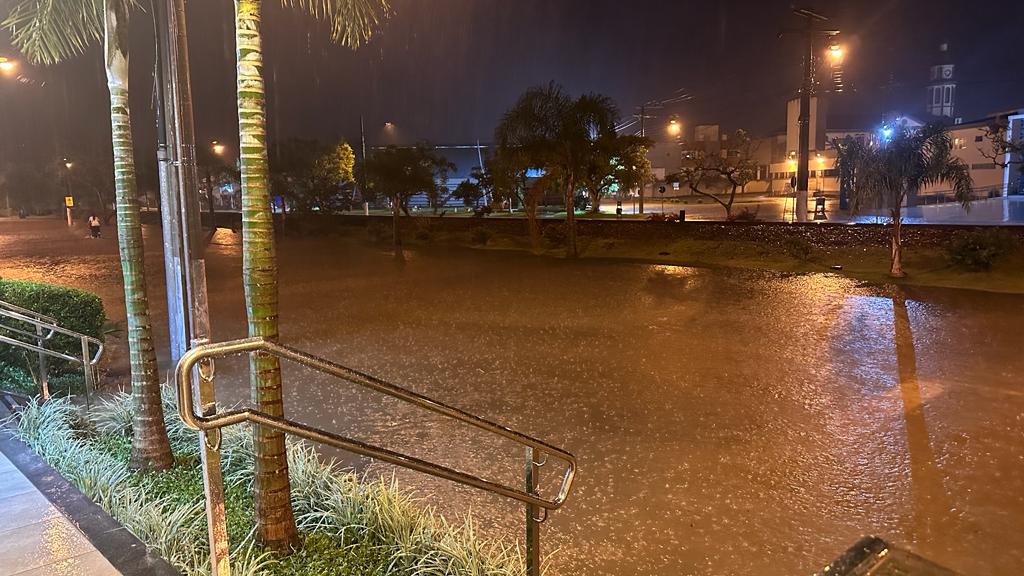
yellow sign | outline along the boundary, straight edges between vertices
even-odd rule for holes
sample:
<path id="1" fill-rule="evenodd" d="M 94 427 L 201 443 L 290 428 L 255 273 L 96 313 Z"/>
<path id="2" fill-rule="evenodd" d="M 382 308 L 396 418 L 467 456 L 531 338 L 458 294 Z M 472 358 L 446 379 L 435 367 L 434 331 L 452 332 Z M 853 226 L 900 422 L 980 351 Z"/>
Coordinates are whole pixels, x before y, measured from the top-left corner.
<path id="1" fill-rule="evenodd" d="M 71 196 L 67 196 L 64 198 L 66 207 L 74 207 L 74 198 Z"/>

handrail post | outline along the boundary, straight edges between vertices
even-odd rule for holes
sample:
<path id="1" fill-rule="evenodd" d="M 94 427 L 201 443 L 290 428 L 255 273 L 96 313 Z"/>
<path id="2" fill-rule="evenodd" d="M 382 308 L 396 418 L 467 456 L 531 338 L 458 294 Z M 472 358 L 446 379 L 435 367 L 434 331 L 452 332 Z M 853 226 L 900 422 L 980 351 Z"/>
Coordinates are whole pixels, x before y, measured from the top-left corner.
<path id="1" fill-rule="evenodd" d="M 525 559 L 527 576 L 540 576 L 540 524 L 538 517 L 541 512 L 540 506 L 525 505 L 526 513 L 526 524 Z M 527 446 L 525 450 L 525 489 L 528 494 L 536 495 L 539 482 L 539 468 L 535 459 L 533 447 Z"/>
<path id="2" fill-rule="evenodd" d="M 86 403 L 86 410 L 91 411 L 90 390 L 92 386 L 93 377 L 89 354 L 89 346 L 88 337 L 84 335 L 80 337 L 82 352 L 82 363 L 84 375 L 84 384 Z"/>
<path id="3" fill-rule="evenodd" d="M 39 368 L 39 380 L 42 397 L 44 402 L 49 399 L 47 365 L 46 355 L 42 352 L 38 352 Z M 43 333 L 43 327 L 36 323 L 37 344 L 40 348 L 44 347 L 45 339 Z"/>

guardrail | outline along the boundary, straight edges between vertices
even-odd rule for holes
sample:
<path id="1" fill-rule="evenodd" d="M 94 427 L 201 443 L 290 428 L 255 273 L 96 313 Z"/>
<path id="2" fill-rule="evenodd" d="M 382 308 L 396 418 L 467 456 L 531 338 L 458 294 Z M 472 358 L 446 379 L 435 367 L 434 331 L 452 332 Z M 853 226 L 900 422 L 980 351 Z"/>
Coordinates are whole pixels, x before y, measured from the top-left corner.
<path id="1" fill-rule="evenodd" d="M 188 427 L 212 435 L 212 445 L 219 446 L 219 430 L 227 426 L 249 422 L 276 429 L 295 436 L 380 460 L 516 500 L 526 505 L 526 567 L 528 576 L 540 576 L 540 524 L 546 520 L 548 511 L 560 508 L 569 495 L 577 467 L 575 456 L 564 450 L 425 396 L 333 362 L 262 338 L 248 338 L 239 340 L 196 346 L 181 358 L 175 369 L 179 414 Z M 215 412 L 213 406 L 202 406 L 202 413 L 196 412 L 192 378 L 194 373 L 211 382 L 213 358 L 245 353 L 263 353 L 279 357 L 381 393 L 518 443 L 525 448 L 525 488 L 517 488 L 412 456 L 369 444 L 305 424 L 249 408 Z M 223 506 L 209 499 L 223 499 L 223 494 L 208 494 L 207 511 L 213 574 L 229 574 L 226 552 Z M 552 497 L 542 497 L 538 490 L 539 471 L 552 457 L 563 462 L 565 467 L 557 493 Z M 217 472 L 204 462 L 204 483 Z"/>
<path id="2" fill-rule="evenodd" d="M 57 319 L 0 300 L 0 318 L 34 326 L 34 332 L 17 328 L 6 323 L 0 323 L 0 331 L 5 331 L 34 339 L 35 344 L 0 334 L 0 343 L 18 347 L 36 352 L 39 357 L 39 368 L 41 392 L 44 400 L 49 398 L 46 357 L 53 357 L 79 364 L 83 368 L 86 405 L 87 410 L 91 409 L 91 392 L 94 387 L 94 368 L 101 358 L 104 348 L 101 341 L 93 337 L 58 326 Z M 74 356 L 45 346 L 57 333 L 77 339 L 81 346 L 81 356 Z M 95 355 L 90 350 L 94 344 L 96 348 Z"/>

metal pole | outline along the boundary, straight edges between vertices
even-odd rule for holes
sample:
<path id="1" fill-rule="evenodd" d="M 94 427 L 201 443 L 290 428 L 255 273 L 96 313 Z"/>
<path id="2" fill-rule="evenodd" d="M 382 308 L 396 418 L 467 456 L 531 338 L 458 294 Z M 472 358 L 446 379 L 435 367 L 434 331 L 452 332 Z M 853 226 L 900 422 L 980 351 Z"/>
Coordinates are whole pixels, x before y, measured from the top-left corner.
<path id="1" fill-rule="evenodd" d="M 540 576 L 541 572 L 540 559 L 540 521 L 541 507 L 528 504 L 525 508 L 526 516 L 526 539 L 525 543 L 526 569 L 527 576 Z M 539 468 L 535 459 L 533 446 L 525 448 L 525 490 L 528 494 L 536 495 L 539 478 Z"/>
<path id="2" fill-rule="evenodd" d="M 38 355 L 41 393 L 44 401 L 49 400 L 47 365 L 47 357 L 43 352 L 39 352 Z M 40 348 L 44 348 L 43 327 L 37 324 L 36 326 L 37 344 Z"/>
<path id="3" fill-rule="evenodd" d="M 183 291 L 181 304 L 184 322 L 179 336 L 191 347 L 209 342 L 209 324 L 205 272 L 201 233 L 198 184 L 185 12 L 184 0 L 156 0 L 165 7 L 166 29 L 163 38 L 166 54 L 165 58 L 169 115 L 165 117 L 166 133 L 174 137 L 176 161 L 176 187 L 173 191 L 176 202 L 166 210 L 175 213 L 179 224 L 170 231 L 175 234 L 181 266 Z M 228 546 L 224 505 L 223 482 L 219 449 L 219 434 L 202 432 L 199 437 L 211 556 L 211 575 L 229 576 Z M 215 408 L 213 388 L 214 367 L 211 362 L 197 370 L 199 408 L 204 414 Z"/>
<path id="4" fill-rule="evenodd" d="M 644 214 L 644 200 L 645 182 L 641 181 L 639 187 L 639 199 L 638 214 Z M 645 125 L 646 105 L 641 105 L 640 110 L 640 134 L 641 138 L 645 138 Z"/>
<path id="5" fill-rule="evenodd" d="M 364 214 L 368 215 L 367 182 L 367 157 L 366 142 L 364 126 L 364 120 L 362 115 L 360 115 L 360 128 L 361 150 L 362 161 L 363 163 L 360 176 L 361 184 L 361 196 L 364 203 Z"/>
<path id="6" fill-rule="evenodd" d="M 805 35 L 806 41 L 806 47 L 802 85 L 800 93 L 798 169 L 797 174 L 797 183 L 796 216 L 798 221 L 806 221 L 809 183 L 809 153 L 810 135 L 809 131 L 811 96 L 813 88 L 814 37 L 813 22 L 812 18 L 807 18 Z"/>
<path id="7" fill-rule="evenodd" d="M 80 340 L 81 341 L 82 357 L 82 361 L 84 376 L 84 383 L 86 403 L 87 412 L 91 410 L 90 391 L 92 387 L 92 367 L 90 363 L 89 348 L 88 338 L 83 335 Z"/>
<path id="8" fill-rule="evenodd" d="M 160 192 L 160 213 L 161 217 L 170 343 L 170 364 L 175 365 L 188 348 L 189 336 L 185 300 L 185 275 L 182 263 L 179 201 L 177 176 L 171 152 L 176 149 L 175 134 L 172 125 L 175 113 L 170 104 L 174 101 L 172 91 L 165 79 L 170 75 L 167 6 L 165 0 L 152 0 L 152 9 L 155 32 L 157 60 L 155 71 L 156 83 L 157 156 Z"/>

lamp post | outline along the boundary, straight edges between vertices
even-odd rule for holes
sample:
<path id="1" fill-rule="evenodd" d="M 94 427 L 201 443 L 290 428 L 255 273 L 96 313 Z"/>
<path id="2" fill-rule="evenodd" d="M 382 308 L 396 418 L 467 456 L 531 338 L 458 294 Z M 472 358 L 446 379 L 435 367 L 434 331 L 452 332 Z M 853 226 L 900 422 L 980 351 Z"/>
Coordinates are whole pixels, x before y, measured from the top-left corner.
<path id="1" fill-rule="evenodd" d="M 217 229 L 216 219 L 215 206 L 213 194 L 213 183 L 210 163 L 208 162 L 205 167 L 206 177 L 206 187 L 208 204 L 211 223 L 211 229 Z M 222 159 L 226 150 L 226 146 L 214 139 L 211 143 L 211 151 L 215 157 Z"/>
<path id="2" fill-rule="evenodd" d="M 70 185 L 70 173 L 74 163 L 65 158 L 63 164 L 65 168 L 64 174 L 64 178 L 66 193 L 65 206 L 67 223 L 68 227 L 72 227 L 72 206 L 67 199 L 73 198 Z"/>
<path id="3" fill-rule="evenodd" d="M 16 69 L 18 64 L 17 61 L 4 57 L 0 56 L 0 72 L 7 73 L 11 73 Z"/>
<path id="4" fill-rule="evenodd" d="M 797 163 L 796 199 L 795 208 L 797 221 L 806 221 L 809 180 L 810 116 L 811 97 L 814 91 L 816 53 L 815 48 L 816 38 L 822 35 L 829 37 L 837 35 L 839 30 L 820 30 L 815 27 L 815 23 L 827 21 L 826 17 L 808 9 L 794 8 L 793 13 L 804 19 L 804 25 L 798 29 L 785 30 L 780 34 L 793 33 L 802 35 L 804 39 L 804 61 L 802 82 L 800 90 L 799 115 L 799 143 Z"/>

